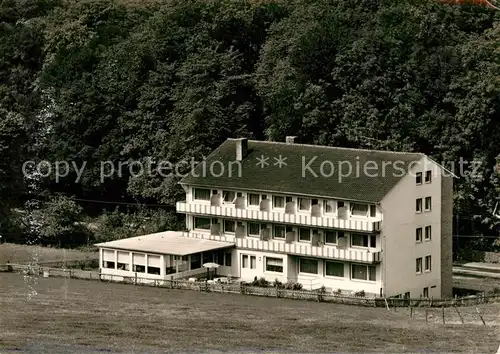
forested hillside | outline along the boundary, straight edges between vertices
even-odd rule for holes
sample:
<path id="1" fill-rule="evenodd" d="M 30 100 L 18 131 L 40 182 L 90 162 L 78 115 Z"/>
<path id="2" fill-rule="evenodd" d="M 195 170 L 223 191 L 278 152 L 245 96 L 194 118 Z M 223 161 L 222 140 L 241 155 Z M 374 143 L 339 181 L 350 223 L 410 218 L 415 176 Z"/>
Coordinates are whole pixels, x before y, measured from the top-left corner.
<path id="1" fill-rule="evenodd" d="M 45 243 L 77 244 L 182 226 L 172 208 L 183 194 L 176 177 L 132 176 L 127 169 L 102 181 L 102 163 L 160 160 L 175 162 L 193 158 L 199 161 L 229 136 L 283 141 L 286 135 L 297 135 L 301 142 L 327 145 L 424 152 L 458 173 L 461 161 L 468 161 L 463 170 L 479 168 L 472 174 L 463 173 L 456 182 L 454 234 L 473 235 L 498 235 L 493 214 L 499 195 L 499 182 L 493 165 L 500 150 L 500 11 L 471 5 L 446 5 L 437 1 L 315 0 L 164 0 L 4 0 L 0 5 L 0 233 L 13 242 L 40 239 Z M 25 161 L 67 161 L 70 165 L 68 176 L 56 179 L 53 171 L 22 170 Z M 491 249 L 494 239 L 464 238 L 462 242 L 473 241 Z M 80 175 L 72 166 L 84 167 Z"/>

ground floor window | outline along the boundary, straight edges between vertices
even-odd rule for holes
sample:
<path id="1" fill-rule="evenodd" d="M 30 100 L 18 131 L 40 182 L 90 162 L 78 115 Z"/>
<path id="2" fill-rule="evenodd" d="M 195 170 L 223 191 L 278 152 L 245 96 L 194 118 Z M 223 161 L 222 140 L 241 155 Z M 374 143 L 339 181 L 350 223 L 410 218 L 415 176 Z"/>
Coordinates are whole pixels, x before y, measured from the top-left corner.
<path id="1" fill-rule="evenodd" d="M 141 265 L 134 265 L 133 270 L 135 272 L 141 273 L 145 273 L 145 266 Z"/>
<path id="2" fill-rule="evenodd" d="M 230 267 L 232 266 L 232 254 L 230 253 L 225 253 L 225 260 L 224 262 L 225 266 Z"/>
<path id="3" fill-rule="evenodd" d="M 430 288 L 427 287 L 423 288 L 423 296 L 424 298 L 428 298 L 429 296 L 429 289 Z"/>
<path id="4" fill-rule="evenodd" d="M 299 272 L 301 273 L 318 274 L 318 261 L 313 259 L 300 258 L 299 261 Z"/>
<path id="5" fill-rule="evenodd" d="M 344 277 L 344 264 L 345 263 L 325 261 L 325 273 L 327 276 Z"/>
<path id="6" fill-rule="evenodd" d="M 109 268 L 114 269 L 115 267 L 115 262 L 105 261 L 103 263 L 103 267 L 105 268 Z"/>
<path id="7" fill-rule="evenodd" d="M 362 265 L 356 264 L 352 264 L 351 269 L 351 275 L 352 279 L 363 280 L 376 281 L 376 267 L 374 266 Z"/>
<path id="8" fill-rule="evenodd" d="M 199 254 L 192 254 L 191 257 L 191 269 L 198 269 L 202 267 L 201 258 L 201 254 L 197 253 Z"/>
<path id="9" fill-rule="evenodd" d="M 276 258 L 266 257 L 266 271 L 283 273 L 283 259 L 279 258 Z"/>
<path id="10" fill-rule="evenodd" d="M 121 270 L 129 271 L 130 270 L 129 265 L 128 263 L 118 263 L 117 266 L 118 269 Z"/>
<path id="11" fill-rule="evenodd" d="M 150 274 L 156 275 L 160 275 L 160 268 L 156 267 L 153 267 L 149 266 L 148 269 L 147 273 Z"/>
<path id="12" fill-rule="evenodd" d="M 245 268 L 256 269 L 256 256 L 242 255 L 242 268 Z"/>

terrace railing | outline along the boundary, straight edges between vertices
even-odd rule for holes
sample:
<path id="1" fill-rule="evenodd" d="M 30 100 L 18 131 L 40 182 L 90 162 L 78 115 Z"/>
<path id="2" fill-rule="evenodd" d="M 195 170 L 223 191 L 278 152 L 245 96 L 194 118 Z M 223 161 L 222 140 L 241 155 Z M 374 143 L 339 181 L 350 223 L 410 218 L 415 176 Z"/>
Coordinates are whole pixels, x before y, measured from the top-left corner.
<path id="1" fill-rule="evenodd" d="M 177 212 L 183 213 L 225 217 L 246 220 L 264 221 L 276 223 L 283 223 L 307 226 L 367 232 L 378 232 L 381 228 L 381 221 L 373 222 L 353 219 L 349 218 L 345 219 L 331 216 L 312 216 L 309 214 L 276 212 L 250 209 L 239 209 L 232 205 L 227 205 L 215 206 L 197 203 L 177 202 L 176 206 Z"/>

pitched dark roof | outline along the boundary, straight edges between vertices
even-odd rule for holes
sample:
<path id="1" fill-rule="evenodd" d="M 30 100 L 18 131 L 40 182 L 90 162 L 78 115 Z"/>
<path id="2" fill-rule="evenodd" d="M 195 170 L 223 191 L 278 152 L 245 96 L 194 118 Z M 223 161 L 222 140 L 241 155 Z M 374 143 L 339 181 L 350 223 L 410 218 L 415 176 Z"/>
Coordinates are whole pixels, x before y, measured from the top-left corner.
<path id="1" fill-rule="evenodd" d="M 418 153 L 408 153 L 355 149 L 262 141 L 248 140 L 248 152 L 241 163 L 241 174 L 238 176 L 238 166 L 233 163 L 230 169 L 230 162 L 236 161 L 236 140 L 228 139 L 209 155 L 203 164 L 196 166 L 191 173 L 182 180 L 181 184 L 232 189 L 282 193 L 293 195 L 304 195 L 371 202 L 379 202 L 408 171 L 409 163 L 421 160 L 425 155 Z M 269 165 L 262 168 L 258 163 L 261 156 L 267 157 Z M 280 154 L 287 165 L 280 168 L 276 164 Z M 223 165 L 225 170 L 221 177 L 217 177 Z M 349 163 L 353 171 L 349 175 Z M 212 165 L 214 173 L 209 172 Z M 334 168 L 333 175 L 331 171 L 332 164 Z M 323 163 L 323 174 L 320 172 Z"/>

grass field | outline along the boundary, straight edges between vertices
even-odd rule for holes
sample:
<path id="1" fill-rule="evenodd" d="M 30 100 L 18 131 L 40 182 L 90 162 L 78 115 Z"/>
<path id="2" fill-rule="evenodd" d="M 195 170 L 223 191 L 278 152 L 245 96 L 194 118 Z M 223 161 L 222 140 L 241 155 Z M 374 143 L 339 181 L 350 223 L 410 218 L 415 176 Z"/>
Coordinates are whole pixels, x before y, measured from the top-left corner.
<path id="1" fill-rule="evenodd" d="M 384 309 L 236 295 L 207 293 L 58 278 L 40 278 L 35 286 L 38 294 L 29 300 L 25 281 L 20 274 L 0 273 L 0 353 L 96 353 L 101 352 L 148 353 L 209 351 L 243 352 L 359 352 L 450 352 L 495 353 L 498 347 L 498 327 L 475 325 L 445 325 L 410 319 L 405 312 L 390 313 Z M 498 306 L 489 310 L 498 312 Z"/>
<path id="2" fill-rule="evenodd" d="M 32 246 L 6 243 L 4 244 L 0 244 L 0 264 L 4 264 L 8 262 L 13 263 L 27 263 L 33 261 L 38 257 L 38 262 L 42 263 L 69 260 L 85 260 L 98 258 L 98 252 L 85 252 L 80 250 L 76 250 L 52 248 L 37 246 Z"/>

